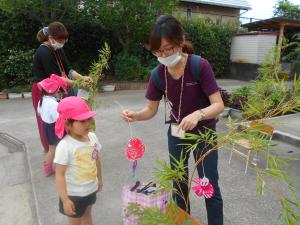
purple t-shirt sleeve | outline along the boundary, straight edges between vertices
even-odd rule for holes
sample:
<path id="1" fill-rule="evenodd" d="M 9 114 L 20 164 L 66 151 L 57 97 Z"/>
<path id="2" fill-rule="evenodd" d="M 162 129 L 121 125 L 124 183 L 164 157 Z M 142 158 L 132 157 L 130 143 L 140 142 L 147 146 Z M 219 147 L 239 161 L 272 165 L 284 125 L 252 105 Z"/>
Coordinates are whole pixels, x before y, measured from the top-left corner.
<path id="1" fill-rule="evenodd" d="M 153 77 L 151 76 L 148 83 L 146 92 L 145 96 L 148 100 L 155 101 L 159 101 L 161 100 L 163 95 L 163 91 L 159 88 L 157 86 L 154 82 Z"/>
<path id="2" fill-rule="evenodd" d="M 202 91 L 208 96 L 209 96 L 219 91 L 219 89 L 215 78 L 214 73 L 211 66 L 207 60 L 206 59 L 202 59 L 200 62 L 200 69 L 201 73 L 200 78 L 200 83 Z"/>

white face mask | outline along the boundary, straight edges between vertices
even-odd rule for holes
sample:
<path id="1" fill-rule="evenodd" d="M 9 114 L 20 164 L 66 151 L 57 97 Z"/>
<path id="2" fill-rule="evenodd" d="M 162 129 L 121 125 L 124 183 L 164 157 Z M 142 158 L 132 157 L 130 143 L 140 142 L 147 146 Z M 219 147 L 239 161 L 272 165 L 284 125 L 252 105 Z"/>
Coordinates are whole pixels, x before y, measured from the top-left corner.
<path id="1" fill-rule="evenodd" d="M 182 57 L 180 53 L 178 52 L 174 54 L 167 57 L 157 57 L 158 61 L 162 64 L 168 67 L 172 67 L 176 65 L 181 59 Z"/>
<path id="2" fill-rule="evenodd" d="M 62 44 L 54 40 L 50 42 L 52 43 L 51 44 L 54 49 L 55 50 L 63 48 L 64 44 Z"/>

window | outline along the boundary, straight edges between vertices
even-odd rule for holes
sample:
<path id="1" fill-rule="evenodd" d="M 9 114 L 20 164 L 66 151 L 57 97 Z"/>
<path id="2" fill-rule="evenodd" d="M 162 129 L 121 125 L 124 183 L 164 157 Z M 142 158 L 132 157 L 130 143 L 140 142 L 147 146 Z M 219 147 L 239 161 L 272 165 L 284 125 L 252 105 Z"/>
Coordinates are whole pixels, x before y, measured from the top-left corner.
<path id="1" fill-rule="evenodd" d="M 188 18 L 192 16 L 192 8 L 187 8 L 187 16 Z"/>

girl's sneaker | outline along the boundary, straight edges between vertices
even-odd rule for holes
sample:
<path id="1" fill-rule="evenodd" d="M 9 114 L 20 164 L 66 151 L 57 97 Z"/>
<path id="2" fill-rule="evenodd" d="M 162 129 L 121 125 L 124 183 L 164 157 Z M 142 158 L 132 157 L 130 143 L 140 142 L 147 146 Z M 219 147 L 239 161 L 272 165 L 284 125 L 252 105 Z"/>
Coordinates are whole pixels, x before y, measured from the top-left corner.
<path id="1" fill-rule="evenodd" d="M 55 171 L 53 169 L 52 164 L 50 164 L 45 161 L 44 162 L 44 166 L 43 164 L 44 171 L 44 175 L 47 177 L 52 175 L 52 173 L 53 175 Z"/>

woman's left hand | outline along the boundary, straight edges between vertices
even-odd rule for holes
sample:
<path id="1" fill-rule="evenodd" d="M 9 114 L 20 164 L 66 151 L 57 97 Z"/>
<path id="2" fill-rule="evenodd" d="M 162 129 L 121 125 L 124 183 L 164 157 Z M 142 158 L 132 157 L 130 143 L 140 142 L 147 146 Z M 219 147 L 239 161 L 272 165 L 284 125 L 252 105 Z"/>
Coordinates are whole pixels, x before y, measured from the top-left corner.
<path id="1" fill-rule="evenodd" d="M 200 112 L 196 111 L 192 113 L 183 118 L 180 124 L 179 125 L 178 129 L 183 129 L 181 130 L 187 131 L 191 130 L 196 127 L 198 123 L 200 118 L 199 117 L 199 113 Z"/>

